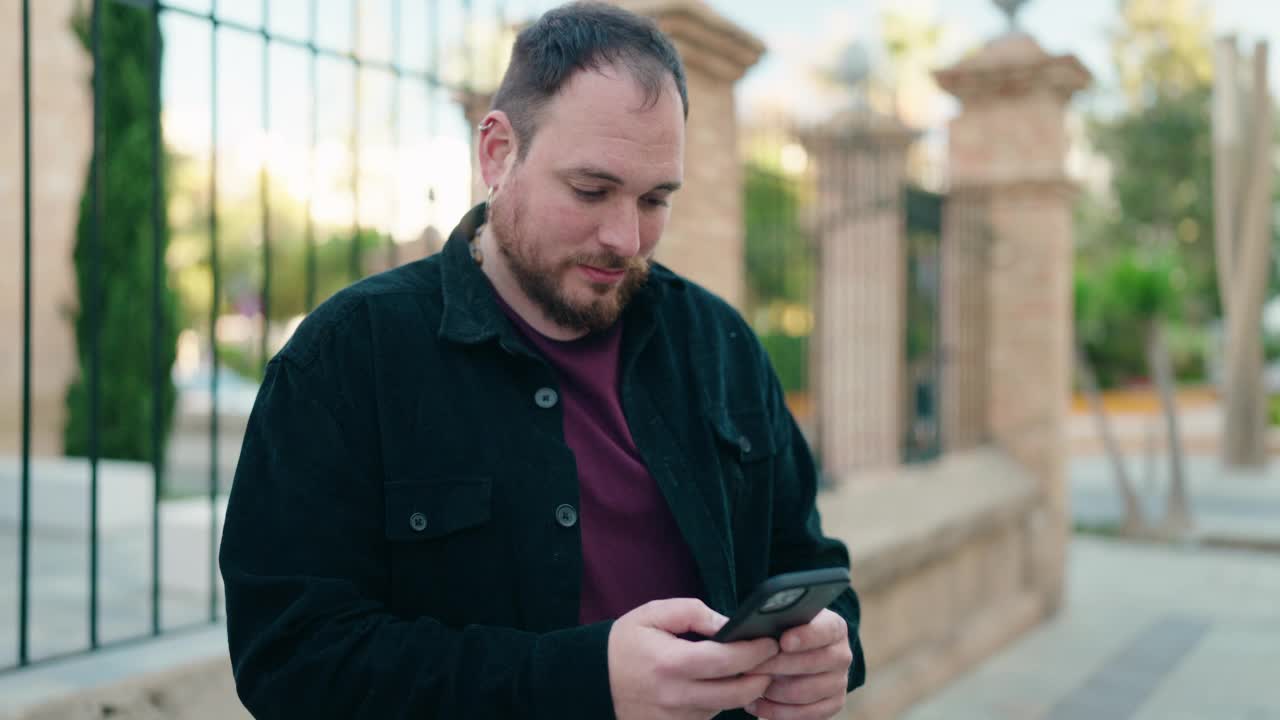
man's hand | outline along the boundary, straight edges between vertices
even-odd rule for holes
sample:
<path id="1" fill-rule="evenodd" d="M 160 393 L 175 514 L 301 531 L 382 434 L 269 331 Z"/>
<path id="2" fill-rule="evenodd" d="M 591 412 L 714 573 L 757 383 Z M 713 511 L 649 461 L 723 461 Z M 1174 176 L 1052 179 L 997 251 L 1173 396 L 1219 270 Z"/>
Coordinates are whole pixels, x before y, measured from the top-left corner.
<path id="1" fill-rule="evenodd" d="M 810 623 L 787 630 L 781 638 L 782 652 L 749 672 L 753 674 L 766 674 L 774 677 L 762 698 L 746 706 L 746 710 L 753 715 L 770 720 L 826 720 L 840 713 L 845 704 L 848 678 L 852 655 L 848 640 L 848 626 L 844 619 L 829 609 L 823 609 Z"/>
<path id="2" fill-rule="evenodd" d="M 626 614 L 614 623 L 608 639 L 609 678 L 616 716 L 619 720 L 650 719 L 707 720 L 723 710 L 743 707 L 762 696 L 772 678 L 751 670 L 779 654 L 778 642 L 771 638 L 732 643 L 686 641 L 675 636 L 691 632 L 710 637 L 728 620 L 696 599 L 670 599 L 650 602 Z"/>

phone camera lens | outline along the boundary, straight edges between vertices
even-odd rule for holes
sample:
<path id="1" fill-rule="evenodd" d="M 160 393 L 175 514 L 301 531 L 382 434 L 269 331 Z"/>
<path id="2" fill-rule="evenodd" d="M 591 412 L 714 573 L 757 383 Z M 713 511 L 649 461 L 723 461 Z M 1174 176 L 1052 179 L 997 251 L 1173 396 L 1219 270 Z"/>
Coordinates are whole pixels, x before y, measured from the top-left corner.
<path id="1" fill-rule="evenodd" d="M 807 588 L 791 588 L 793 589 L 784 590 L 774 594 L 761 606 L 761 612 L 777 612 L 785 609 L 795 604 L 807 592 Z"/>

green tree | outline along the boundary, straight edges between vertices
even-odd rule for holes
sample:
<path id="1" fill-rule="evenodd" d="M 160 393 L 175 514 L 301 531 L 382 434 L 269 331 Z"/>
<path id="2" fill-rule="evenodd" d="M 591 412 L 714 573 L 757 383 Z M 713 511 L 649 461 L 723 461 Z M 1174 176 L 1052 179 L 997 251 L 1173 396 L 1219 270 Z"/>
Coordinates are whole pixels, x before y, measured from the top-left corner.
<path id="1" fill-rule="evenodd" d="M 803 186 L 780 165 L 775 167 L 764 161 L 748 161 L 745 167 L 744 189 L 745 233 L 745 264 L 747 295 L 747 313 L 767 350 L 786 391 L 807 389 L 809 337 L 813 323 L 812 301 L 816 262 L 814 242 L 802 225 Z"/>
<path id="2" fill-rule="evenodd" d="M 160 199 L 161 235 L 153 233 L 152 136 L 153 109 L 151 97 L 157 37 L 154 14 L 116 3 L 101 3 L 101 107 L 103 112 L 101 205 L 105 210 L 105 222 L 97 223 L 94 216 L 92 162 L 80 208 L 74 257 L 78 287 L 78 306 L 73 312 L 80 372 L 66 394 L 68 413 L 64 434 L 67 455 L 86 455 L 90 450 L 90 392 L 88 384 L 94 333 L 96 329 L 99 361 L 98 454 L 103 457 L 136 460 L 153 459 L 151 430 L 154 419 L 162 430 L 160 458 L 169 433 L 176 395 L 170 376 L 176 351 L 177 305 L 162 262 L 158 279 L 153 273 L 152 260 L 157 242 L 163 255 L 167 242 L 165 200 Z M 151 332 L 153 282 L 161 284 L 161 331 L 157 340 Z M 73 26 L 86 49 L 91 43 L 91 18 L 81 14 Z M 160 393 L 157 419 L 153 402 L 156 392 Z M 159 368 L 153 366 L 153 350 L 158 354 Z M 98 294 L 91 293 L 97 277 Z M 153 373 L 161 379 L 153 384 Z"/>
<path id="3" fill-rule="evenodd" d="M 808 305 L 814 277 L 814 254 L 812 241 L 800 226 L 800 195 L 797 183 L 782 172 L 756 163 L 747 163 L 745 170 L 745 247 L 748 294 L 750 306 L 759 308 L 779 301 Z"/>
<path id="4" fill-rule="evenodd" d="M 1116 472 L 1116 479 L 1126 505 L 1126 531 L 1147 532 L 1146 524 L 1136 500 L 1123 460 L 1113 440 L 1097 395 L 1096 367 L 1101 353 L 1110 352 L 1117 340 L 1139 343 L 1138 351 L 1159 394 L 1169 442 L 1171 480 L 1163 531 L 1180 534 L 1190 527 L 1190 511 L 1186 487 L 1181 440 L 1168 338 L 1168 319 L 1181 315 L 1183 298 L 1172 280 L 1176 275 L 1178 261 L 1169 250 L 1150 250 L 1117 255 L 1107 269 L 1093 278 L 1076 277 L 1075 298 L 1079 372 Z"/>
<path id="5" fill-rule="evenodd" d="M 1111 166 L 1111 197 L 1101 222 L 1090 223 L 1094 245 L 1124 254 L 1142 245 L 1170 250 L 1175 264 L 1187 274 L 1179 290 L 1188 296 L 1185 321 L 1202 322 L 1219 313 L 1213 237 L 1212 152 L 1210 113 L 1211 83 L 1211 42 L 1207 12 L 1196 0 L 1119 0 L 1120 24 L 1111 32 L 1111 46 L 1123 101 L 1122 111 L 1104 116 L 1094 115 L 1089 124 L 1091 141 Z"/>

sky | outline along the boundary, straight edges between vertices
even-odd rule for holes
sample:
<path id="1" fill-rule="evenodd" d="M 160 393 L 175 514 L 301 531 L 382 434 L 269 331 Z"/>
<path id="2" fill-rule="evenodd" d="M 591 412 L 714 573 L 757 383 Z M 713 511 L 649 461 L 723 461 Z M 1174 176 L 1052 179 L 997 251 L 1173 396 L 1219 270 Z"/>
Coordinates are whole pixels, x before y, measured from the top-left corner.
<path id="1" fill-rule="evenodd" d="M 358 114 L 354 111 L 354 73 L 346 61 L 322 59 L 317 66 L 318 93 L 315 162 L 311 161 L 309 61 L 304 50 L 273 44 L 268 55 L 267 108 L 264 116 L 263 43 L 259 37 L 226 29 L 219 33 L 218 90 L 219 173 L 227 203 L 256 192 L 257 167 L 265 160 L 273 177 L 297 200 L 311 194 L 314 217 L 324 225 L 351 225 L 354 200 L 350 179 L 352 127 L 358 123 L 361 137 L 359 210 L 362 225 L 383 227 L 402 240 L 412 239 L 428 223 L 449 226 L 471 200 L 463 173 L 469 162 L 468 127 L 455 102 L 444 92 L 429 93 L 412 77 L 397 83 L 384 72 L 363 73 Z M 857 38 L 875 45 L 881 16 L 890 8 L 932 18 L 946 27 L 940 61 L 947 65 L 1006 29 L 1006 20 L 989 0 L 705 0 L 719 12 L 763 40 L 769 51 L 739 84 L 739 102 L 746 113 L 757 100 L 783 98 L 798 111 L 819 107 L 811 69 L 828 61 L 839 47 Z M 460 64 L 448 62 L 449 51 L 464 35 L 463 0 L 362 0 L 361 55 L 383 61 L 397 60 L 413 72 L 427 70 L 438 46 L 446 77 L 461 72 Z M 164 90 L 166 138 L 172 147 L 198 155 L 207 153 L 210 135 L 210 35 L 208 23 L 168 11 L 163 18 L 166 47 Z M 1050 53 L 1075 53 L 1096 77 L 1094 89 L 1078 98 L 1076 107 L 1096 107 L 1115 95 L 1106 32 L 1115 20 L 1116 0 L 1033 0 L 1023 10 L 1019 21 Z M 1214 33 L 1235 32 L 1250 40 L 1265 36 L 1271 43 L 1272 80 L 1280 97 L 1280 0 L 1213 0 Z M 271 32 L 304 40 L 309 33 L 309 0 L 216 0 L 219 17 L 257 27 L 267 7 Z M 317 44 L 346 52 L 352 48 L 352 0 L 315 0 Z M 473 18 L 528 18 L 559 3 L 554 0 L 470 0 Z M 504 41 L 482 35 L 471 42 L 487 47 L 476 67 L 481 75 L 496 76 Z M 169 4 L 207 13 L 214 0 L 171 0 Z M 944 101 L 932 123 L 939 125 L 956 106 Z"/>
<path id="2" fill-rule="evenodd" d="M 879 18 L 888 8 L 907 9 L 938 21 L 954 36 L 949 48 L 952 60 L 1007 29 L 1005 17 L 990 0 L 797 0 L 791 3 L 755 0 L 707 0 L 717 10 L 763 40 L 773 51 L 744 79 L 744 94 L 751 94 L 757 86 L 779 84 L 778 78 L 794 68 L 791 60 L 822 51 L 829 43 L 874 35 L 879 25 Z M 1019 17 L 1021 25 L 1051 53 L 1075 53 L 1100 82 L 1102 87 L 1113 86 L 1106 32 L 1116 20 L 1116 0 L 1034 0 L 1025 6 Z M 1273 0 L 1214 0 L 1210 5 L 1216 34 L 1236 32 L 1244 39 L 1268 38 L 1271 45 L 1271 76 L 1274 86 L 1280 91 L 1280 3 Z"/>

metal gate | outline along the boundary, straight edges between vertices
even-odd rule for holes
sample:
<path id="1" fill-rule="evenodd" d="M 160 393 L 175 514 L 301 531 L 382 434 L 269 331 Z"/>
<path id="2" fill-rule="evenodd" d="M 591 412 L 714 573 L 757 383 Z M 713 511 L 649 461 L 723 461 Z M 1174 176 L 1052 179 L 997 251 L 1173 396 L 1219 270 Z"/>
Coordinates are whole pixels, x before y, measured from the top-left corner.
<path id="1" fill-rule="evenodd" d="M 33 236 L 33 202 L 43 169 L 33 154 L 33 135 L 49 125 L 32 104 L 33 48 L 44 51 L 33 28 L 34 1 L 21 0 L 21 62 L 22 180 L 21 256 L 2 260 L 21 269 L 21 356 L 20 433 L 13 470 L 0 464 L 0 484 L 11 482 L 17 497 L 0 501 L 12 518 L 0 523 L 0 551 L 16 559 L 0 582 L 0 672 L 215 622 L 222 616 L 216 558 L 222 507 L 242 427 L 228 419 L 233 380 L 251 400 L 261 368 L 289 331 L 289 322 L 353 279 L 397 263 L 409 224 L 421 232 L 437 218 L 403 220 L 411 205 L 437 210 L 437 191 L 453 185 L 428 178 L 417 187 L 390 164 L 388 187 L 416 188 L 412 199 L 368 187 L 374 166 L 409 151 L 411 134 L 424 137 L 422 148 L 467 147 L 471 134 L 459 102 L 476 76 L 499 72 L 496 53 L 508 39 L 503 0 L 422 0 L 257 2 L 100 0 L 84 4 L 73 28 L 92 61 L 92 153 L 76 235 L 75 264 L 80 298 L 75 320 L 80 370 L 67 398 L 66 457 L 33 458 L 33 256 L 45 239 Z M 208 98 L 198 122 L 203 165 L 171 147 L 168 91 L 207 87 Z M 300 148 L 305 201 L 281 192 L 271 154 L 282 136 Z M 240 180 L 227 172 L 235 160 L 224 147 L 229 126 L 260 135 L 259 167 Z M 329 201 L 314 185 L 328 153 L 346 170 L 328 191 L 352 208 L 348 222 L 318 220 Z M 197 344 L 201 368 L 185 391 L 177 392 L 171 369 L 189 336 Z M 175 250 L 196 254 L 191 288 L 174 279 Z M 130 532 L 115 532 L 111 513 L 133 495 Z M 232 192 L 253 212 L 246 223 L 231 217 Z M 174 437 L 174 418 L 183 413 L 194 426 L 188 438 Z M 174 589 L 173 566 L 195 575 L 191 588 Z M 175 187 L 184 181 L 195 188 L 191 202 L 177 202 Z M 362 208 L 384 200 L 383 220 L 369 220 Z M 169 526 L 172 518 L 194 519 L 180 539 Z M 467 153 L 461 151 L 461 189 L 469 193 Z M 256 98 L 219 98 L 248 88 L 261 91 Z M 373 25 L 378 40 L 361 45 Z M 223 343 L 225 327 L 241 338 Z M 329 127 L 331 116 L 341 116 L 342 128 Z M 182 397 L 204 398 L 188 408 Z"/>

